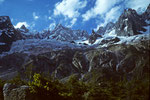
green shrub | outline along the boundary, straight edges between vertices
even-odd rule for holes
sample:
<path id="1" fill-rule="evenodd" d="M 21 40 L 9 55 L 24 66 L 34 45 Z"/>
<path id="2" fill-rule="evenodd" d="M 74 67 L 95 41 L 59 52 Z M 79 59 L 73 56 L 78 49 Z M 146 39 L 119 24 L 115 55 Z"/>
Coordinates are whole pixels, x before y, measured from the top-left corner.
<path id="1" fill-rule="evenodd" d="M 30 91 L 33 95 L 38 96 L 38 98 L 39 100 L 43 99 L 46 100 L 50 99 L 57 100 L 64 99 L 62 95 L 60 94 L 63 94 L 63 89 L 64 91 L 62 84 L 60 83 L 56 80 L 48 80 L 45 78 L 44 78 L 39 74 L 34 74 L 33 79 L 32 83 L 31 81 L 30 83 L 29 81 Z"/>
<path id="2" fill-rule="evenodd" d="M 42 100 L 40 99 L 48 100 L 52 99 L 53 100 L 93 100 L 148 100 L 149 98 L 149 78 L 146 77 L 141 79 L 133 79 L 129 81 L 124 79 L 125 80 L 115 81 L 111 79 L 109 80 L 103 80 L 102 82 L 93 84 L 86 83 L 82 81 L 79 81 L 77 77 L 72 75 L 67 82 L 63 83 L 61 83 L 57 80 L 53 80 L 52 78 L 47 78 L 43 77 L 39 74 L 34 74 L 33 79 L 33 81 L 29 82 L 30 90 L 31 94 L 35 96 L 33 97 L 38 97 L 34 100 Z"/>
<path id="3" fill-rule="evenodd" d="M 86 84 L 83 82 L 78 80 L 77 76 L 72 75 L 66 83 L 65 86 L 66 84 L 67 88 L 69 91 L 71 95 L 70 96 L 72 100 L 83 100 L 84 98 L 84 94 L 88 91 L 88 87 L 87 84 Z"/>
<path id="4" fill-rule="evenodd" d="M 139 79 L 133 79 L 130 81 L 125 80 L 116 82 L 111 80 L 107 81 L 105 81 L 96 85 L 90 87 L 89 91 L 86 93 L 88 94 L 86 98 L 89 98 L 86 100 L 149 100 L 149 79 L 145 78 L 146 79 L 137 80 Z"/>

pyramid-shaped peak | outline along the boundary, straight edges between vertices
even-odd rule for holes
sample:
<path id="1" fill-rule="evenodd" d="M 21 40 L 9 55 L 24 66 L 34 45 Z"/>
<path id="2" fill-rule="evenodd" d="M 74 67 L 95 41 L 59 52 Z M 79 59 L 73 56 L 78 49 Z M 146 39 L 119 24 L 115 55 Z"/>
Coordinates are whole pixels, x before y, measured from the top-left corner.
<path id="1" fill-rule="evenodd" d="M 26 29 L 25 25 L 23 25 L 19 28 L 23 29 Z"/>
<path id="2" fill-rule="evenodd" d="M 63 24 L 57 24 L 55 28 L 55 29 L 58 28 L 62 28 L 65 27 L 61 25 Z"/>
<path id="3" fill-rule="evenodd" d="M 22 31 L 26 33 L 30 31 L 25 27 L 27 26 L 23 25 L 20 27 L 21 31 Z"/>

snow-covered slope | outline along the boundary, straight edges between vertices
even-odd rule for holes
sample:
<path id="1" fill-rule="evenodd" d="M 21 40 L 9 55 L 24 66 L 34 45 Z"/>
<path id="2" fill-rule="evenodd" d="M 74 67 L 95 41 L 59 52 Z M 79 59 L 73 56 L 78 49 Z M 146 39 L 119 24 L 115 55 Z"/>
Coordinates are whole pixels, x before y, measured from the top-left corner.
<path id="1" fill-rule="evenodd" d="M 92 47 L 93 46 L 97 48 L 97 47 L 99 48 L 104 47 L 108 47 L 109 45 L 118 44 L 127 44 L 138 43 L 136 42 L 145 40 L 150 41 L 150 37 L 149 28 L 145 33 L 144 35 L 144 33 L 142 34 L 130 36 L 117 36 L 115 32 L 115 29 L 114 29 L 108 33 L 106 33 L 103 35 L 102 36 L 102 37 L 96 39 L 96 40 L 93 44 L 89 43 L 89 42 L 88 40 L 80 41 L 76 41 L 76 43 L 84 44 L 85 43 Z"/>
<path id="2" fill-rule="evenodd" d="M 75 44 L 68 42 L 63 42 L 55 40 L 47 39 L 28 39 L 24 40 L 19 40 L 15 42 L 14 41 L 9 52 L 2 53 L 4 54 L 2 56 L 9 54 L 16 53 L 14 52 L 21 53 L 26 53 L 30 55 L 35 55 L 51 51 L 52 50 L 54 51 L 66 49 L 82 49 L 80 48 L 85 49 L 89 47 L 87 45 L 79 44 Z"/>

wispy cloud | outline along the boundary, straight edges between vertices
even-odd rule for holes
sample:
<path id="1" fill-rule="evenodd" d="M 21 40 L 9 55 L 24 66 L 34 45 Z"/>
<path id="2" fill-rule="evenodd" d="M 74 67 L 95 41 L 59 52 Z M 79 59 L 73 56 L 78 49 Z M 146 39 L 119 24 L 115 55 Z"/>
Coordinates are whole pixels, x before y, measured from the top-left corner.
<path id="1" fill-rule="evenodd" d="M 107 23 L 112 22 L 116 22 L 119 17 L 123 11 L 123 9 L 127 8 L 131 8 L 137 10 L 138 10 L 138 8 L 146 9 L 150 2 L 150 0 L 96 0 L 95 5 L 89 9 L 83 14 L 82 15 L 83 22 L 85 22 L 93 18 L 95 18 L 97 21 L 97 26 L 96 30 L 97 29 L 101 26 L 105 26 Z"/>
<path id="2" fill-rule="evenodd" d="M 83 21 L 87 21 L 92 18 L 94 18 L 98 16 L 102 16 L 101 15 L 106 13 L 116 4 L 122 1 L 122 0 L 117 1 L 119 0 L 96 0 L 95 5 L 94 7 L 93 7 L 84 14 L 82 15 L 83 19 Z"/>
<path id="3" fill-rule="evenodd" d="M 33 14 L 32 13 L 34 20 L 35 20 L 39 19 L 39 17 L 34 11 Z"/>
<path id="4" fill-rule="evenodd" d="M 81 14 L 80 10 L 81 10 L 86 7 L 87 3 L 87 0 L 62 0 L 62 1 L 55 4 L 55 9 L 54 7 L 53 13 L 54 17 L 56 17 L 60 15 L 64 16 L 64 19 L 62 19 L 66 22 L 66 26 L 69 27 L 74 27 L 72 26 L 76 24 L 74 23 L 76 23 L 78 19 Z"/>
<path id="5" fill-rule="evenodd" d="M 26 22 L 19 22 L 13 27 L 18 28 L 19 28 L 23 25 L 25 25 L 25 27 L 29 27 L 29 24 Z"/>
<path id="6" fill-rule="evenodd" d="M 69 18 L 74 18 L 79 16 L 80 14 L 79 10 L 85 7 L 87 3 L 87 1 L 85 0 L 84 1 L 78 0 L 64 0 L 61 2 L 56 3 L 54 11 L 54 14 L 55 16 L 60 15 L 67 16 Z"/>
<path id="7" fill-rule="evenodd" d="M 120 9 L 121 11 L 121 6 L 117 6 L 113 8 L 108 12 L 107 12 L 105 16 L 104 23 L 101 25 L 104 26 L 109 22 L 116 22 L 119 17 L 121 13 Z"/>
<path id="8" fill-rule="evenodd" d="M 49 25 L 49 29 L 52 30 L 55 28 L 56 24 L 57 23 L 52 23 Z"/>
<path id="9" fill-rule="evenodd" d="M 76 23 L 77 19 L 78 18 L 73 18 L 70 22 L 70 24 L 65 26 L 72 28 L 70 27 L 74 27 L 72 26 Z"/>
<path id="10" fill-rule="evenodd" d="M 141 7 L 142 8 L 148 8 L 146 7 L 150 4 L 150 0 L 128 0 L 125 2 L 126 8 L 131 8 L 136 10 Z"/>
<path id="11" fill-rule="evenodd" d="M 98 30 L 100 26 L 105 26 L 110 22 L 116 22 L 119 17 L 121 14 L 121 10 L 122 10 L 121 6 L 117 6 L 113 8 L 103 16 L 104 22 L 103 23 L 97 22 L 97 28 L 94 29 L 97 30 Z"/>

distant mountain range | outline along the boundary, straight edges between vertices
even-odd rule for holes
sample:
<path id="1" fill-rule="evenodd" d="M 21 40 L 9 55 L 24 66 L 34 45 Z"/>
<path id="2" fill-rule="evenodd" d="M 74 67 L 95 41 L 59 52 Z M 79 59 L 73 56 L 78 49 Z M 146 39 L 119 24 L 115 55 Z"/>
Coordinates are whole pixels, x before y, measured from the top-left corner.
<path id="1" fill-rule="evenodd" d="M 9 17 L 7 16 L 0 16 L 0 38 L 1 48 L 0 52 L 7 51 L 9 51 L 11 45 L 13 41 L 19 40 L 36 39 L 48 39 L 52 40 L 73 42 L 73 43 L 78 40 L 79 41 L 83 41 L 87 40 L 86 44 L 91 43 L 93 44 L 96 40 L 98 37 L 102 37 L 99 35 L 107 35 L 126 36 L 131 36 L 140 34 L 147 33 L 149 32 L 150 22 L 150 4 L 147 9 L 144 13 L 139 15 L 135 10 L 128 8 L 130 9 L 125 9 L 123 13 L 121 15 L 116 23 L 111 23 L 113 22 L 108 23 L 105 27 L 99 27 L 99 29 L 91 35 L 86 32 L 88 31 L 82 30 L 73 30 L 69 28 L 65 27 L 60 24 L 56 25 L 56 26 L 52 31 L 46 30 L 45 30 L 41 32 L 32 32 L 27 29 L 24 25 L 19 29 L 15 29 L 11 22 Z"/>

